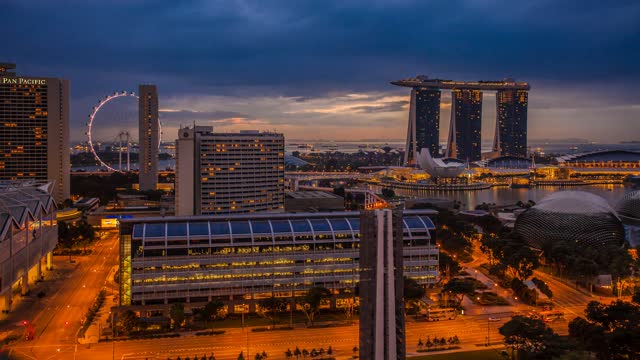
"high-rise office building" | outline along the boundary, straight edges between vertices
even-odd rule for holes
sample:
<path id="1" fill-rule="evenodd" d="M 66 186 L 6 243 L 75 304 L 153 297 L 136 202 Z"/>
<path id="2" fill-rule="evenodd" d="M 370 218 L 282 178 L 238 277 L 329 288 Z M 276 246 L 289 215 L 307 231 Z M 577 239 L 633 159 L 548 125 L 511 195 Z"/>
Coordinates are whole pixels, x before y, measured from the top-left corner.
<path id="1" fill-rule="evenodd" d="M 276 133 L 253 131 L 242 131 L 238 133 L 214 133 L 212 127 L 196 127 L 180 129 L 176 143 L 176 153 L 177 157 L 175 191 L 176 215 L 223 214 L 246 213 L 265 211 L 284 211 L 284 135 Z"/>
<path id="2" fill-rule="evenodd" d="M 528 98 L 528 90 L 522 90 L 509 89 L 496 92 L 496 131 L 494 141 L 493 152 L 499 152 L 503 156 L 508 155 L 513 156 L 526 157 L 527 151 L 527 120 Z"/>
<path id="3" fill-rule="evenodd" d="M 365 211 L 361 212 L 360 266 L 361 270 L 360 279 L 360 325 L 359 329 L 360 347 L 360 358 L 375 360 L 404 360 L 406 354 L 403 289 L 404 285 L 403 268 L 403 214 L 401 210 L 379 210 Z"/>
<path id="4" fill-rule="evenodd" d="M 440 103 L 441 93 L 439 89 L 417 88 L 413 88 L 411 92 L 408 128 L 406 148 L 404 160 L 405 164 L 410 165 L 415 163 L 416 155 L 423 148 L 428 148 L 432 156 L 439 157 L 439 133 L 440 111 Z"/>
<path id="5" fill-rule="evenodd" d="M 140 190 L 156 190 L 158 174 L 158 151 L 160 131 L 159 127 L 158 100 L 157 90 L 155 85 L 139 85 L 139 180 Z"/>
<path id="6" fill-rule="evenodd" d="M 479 90 L 467 89 L 453 89 L 452 94 L 451 119 L 447 150 L 447 156 L 466 161 L 476 161 L 481 160 L 481 127 L 482 105 L 482 92 Z"/>
<path id="7" fill-rule="evenodd" d="M 19 76 L 9 70 L 15 69 L 15 64 L 0 64 L 0 140 L 0 181 L 11 181 L 31 179 L 46 182 L 54 182 L 53 196 L 56 202 L 60 204 L 70 196 L 70 155 L 69 132 L 69 81 L 53 78 Z"/>

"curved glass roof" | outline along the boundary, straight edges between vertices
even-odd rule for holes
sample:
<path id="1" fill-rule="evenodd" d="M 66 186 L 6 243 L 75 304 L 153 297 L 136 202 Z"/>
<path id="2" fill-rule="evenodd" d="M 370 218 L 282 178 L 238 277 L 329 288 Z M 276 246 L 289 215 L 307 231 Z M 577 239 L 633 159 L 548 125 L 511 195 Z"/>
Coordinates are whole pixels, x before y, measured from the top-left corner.
<path id="1" fill-rule="evenodd" d="M 316 233 L 360 233 L 360 219 L 356 217 L 338 217 L 334 218 L 326 217 L 304 218 L 270 220 L 265 219 L 219 221 L 212 221 L 174 222 L 170 221 L 157 223 L 142 223 L 134 224 L 132 234 L 133 238 L 181 237 L 194 236 L 203 236 L 246 237 L 270 235 L 281 235 L 290 236 Z M 404 217 L 403 226 L 405 232 L 423 232 L 435 229 L 435 225 L 429 217 L 412 215 Z"/>

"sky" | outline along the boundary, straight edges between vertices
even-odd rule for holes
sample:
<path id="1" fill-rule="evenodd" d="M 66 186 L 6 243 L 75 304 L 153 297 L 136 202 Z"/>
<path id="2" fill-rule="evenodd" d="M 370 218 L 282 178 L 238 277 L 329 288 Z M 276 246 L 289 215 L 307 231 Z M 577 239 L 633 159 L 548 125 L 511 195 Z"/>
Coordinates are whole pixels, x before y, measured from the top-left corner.
<path id="1" fill-rule="evenodd" d="M 366 1 L 346 0 L 220 0 L 3 0 L 0 6 L 2 16 L 0 62 L 16 62 L 19 75 L 60 77 L 71 80 L 71 136 L 74 141 L 84 140 L 88 115 L 101 98 L 116 91 L 136 91 L 139 83 L 157 84 L 159 90 L 163 140 L 174 140 L 180 125 L 213 125 L 219 132 L 249 129 L 282 131 L 287 139 L 380 140 L 404 139 L 406 135 L 409 89 L 392 86 L 388 82 L 421 74 L 434 78 L 461 80 L 499 80 L 507 77 L 530 82 L 528 140 L 578 138 L 601 143 L 640 140 L 640 99 L 637 86 L 640 76 L 640 1 L 545 0 L 525 1 L 481 0 L 370 0 Z M 120 99 L 107 105 L 96 118 L 93 136 L 104 141 L 113 140 L 120 131 L 128 129 L 137 140 L 137 120 L 135 99 Z M 484 93 L 483 116 L 483 141 L 490 142 L 495 126 L 495 95 Z M 449 126 L 450 94 L 443 92 L 440 138 L 445 141 Z"/>

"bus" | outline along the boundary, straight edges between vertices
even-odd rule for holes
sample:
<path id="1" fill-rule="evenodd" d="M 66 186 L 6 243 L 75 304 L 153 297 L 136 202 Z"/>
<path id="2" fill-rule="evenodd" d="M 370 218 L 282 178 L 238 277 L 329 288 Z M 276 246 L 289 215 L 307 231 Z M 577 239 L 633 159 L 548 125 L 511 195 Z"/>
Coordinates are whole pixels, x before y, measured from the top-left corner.
<path id="1" fill-rule="evenodd" d="M 429 321 L 452 320 L 456 318 L 458 314 L 456 309 L 452 308 L 429 308 L 423 311 L 423 316 Z"/>
<path id="2" fill-rule="evenodd" d="M 557 320 L 564 319 L 564 312 L 557 310 L 553 311 L 546 311 L 540 312 L 540 318 L 545 322 L 551 322 Z"/>

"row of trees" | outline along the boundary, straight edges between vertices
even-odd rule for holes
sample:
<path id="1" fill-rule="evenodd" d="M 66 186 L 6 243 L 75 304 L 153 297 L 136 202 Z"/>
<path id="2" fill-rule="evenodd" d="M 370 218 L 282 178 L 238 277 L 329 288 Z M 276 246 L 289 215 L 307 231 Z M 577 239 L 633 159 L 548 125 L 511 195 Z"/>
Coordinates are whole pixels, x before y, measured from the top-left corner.
<path id="1" fill-rule="evenodd" d="M 573 243 L 568 241 L 559 240 L 544 245 L 542 249 L 545 263 L 553 267 L 557 274 L 571 278 L 589 287 L 592 283 L 593 278 L 600 274 L 611 274 L 614 280 L 629 276 L 634 268 L 638 268 L 640 264 L 632 258 L 627 248 L 616 245 L 603 245 L 597 248 L 586 246 L 577 246 Z"/>
<path id="2" fill-rule="evenodd" d="M 428 336 L 424 343 L 420 337 L 417 344 L 419 349 L 426 347 L 427 350 L 431 350 L 431 348 L 435 348 L 435 350 L 440 350 L 447 346 L 449 347 L 454 346 L 460 344 L 460 341 L 457 335 L 455 335 L 446 339 L 443 336 L 442 338 L 434 337 L 433 340 Z"/>
<path id="3" fill-rule="evenodd" d="M 288 349 L 284 352 L 286 359 L 292 359 L 295 357 L 297 360 L 301 357 L 306 358 L 308 355 L 312 358 L 321 357 L 319 358 L 323 359 L 325 354 L 332 358 L 334 351 L 331 345 L 326 350 L 322 347 L 316 350 L 314 347 L 310 352 L 306 349 L 300 349 L 296 345 L 296 348 L 292 351 Z"/>
<path id="4" fill-rule="evenodd" d="M 291 169 L 302 170 L 329 171 L 350 171 L 365 166 L 379 166 L 398 165 L 403 155 L 401 153 L 391 152 L 392 148 L 384 147 L 384 153 L 371 151 L 360 151 L 356 153 L 330 152 L 316 152 L 305 154 L 296 151 L 292 152 L 293 156 L 298 157 L 310 163 L 302 167 L 290 167 Z"/>

